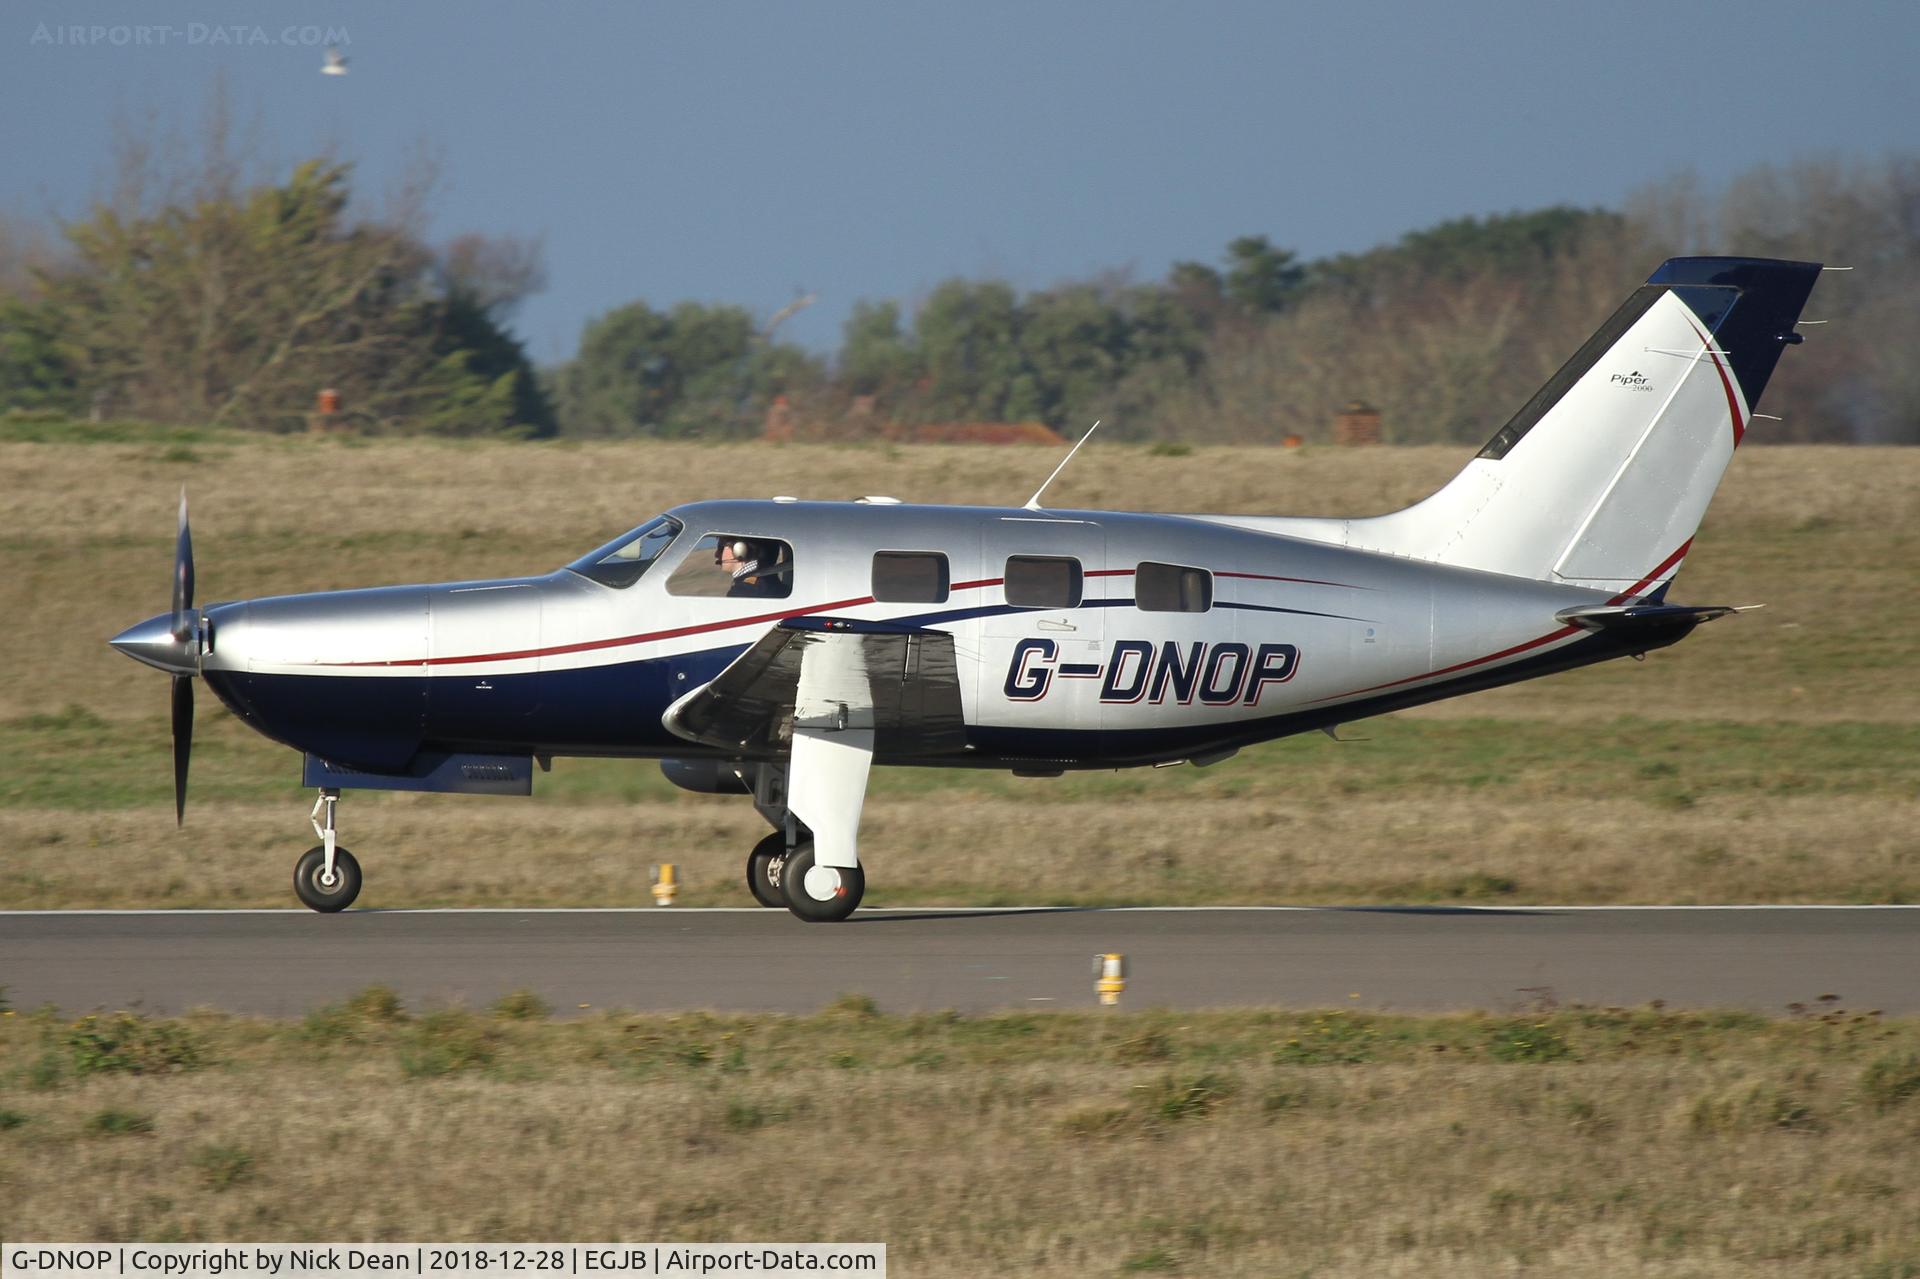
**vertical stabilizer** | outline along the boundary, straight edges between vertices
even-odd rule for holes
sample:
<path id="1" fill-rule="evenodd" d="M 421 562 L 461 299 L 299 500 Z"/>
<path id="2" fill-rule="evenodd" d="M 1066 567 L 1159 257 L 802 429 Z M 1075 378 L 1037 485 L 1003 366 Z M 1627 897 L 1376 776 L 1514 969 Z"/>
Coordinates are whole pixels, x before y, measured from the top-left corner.
<path id="1" fill-rule="evenodd" d="M 1801 341 L 1794 327 L 1820 271 L 1820 264 L 1745 258 L 1675 258 L 1662 265 L 1522 408 L 1451 483 L 1423 502 L 1390 515 L 1354 520 L 1252 520 L 1245 523 L 1278 532 L 1476 569 L 1640 595 L 1655 594 L 1675 573 L 1785 346 Z"/>

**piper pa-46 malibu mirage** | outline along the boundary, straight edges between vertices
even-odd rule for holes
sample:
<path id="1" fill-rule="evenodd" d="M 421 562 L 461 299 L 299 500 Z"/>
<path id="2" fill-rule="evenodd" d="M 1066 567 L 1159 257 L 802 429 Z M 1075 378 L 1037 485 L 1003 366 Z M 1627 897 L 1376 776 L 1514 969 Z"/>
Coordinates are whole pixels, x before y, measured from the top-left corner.
<path id="1" fill-rule="evenodd" d="M 1245 745 L 1671 645 L 1732 607 L 1668 604 L 1666 594 L 1750 418 L 1822 268 L 1818 264 L 1741 258 L 1679 258 L 1664 263 L 1444 489 L 1402 512 L 1350 519 L 1050 510 L 901 504 L 893 499 L 712 501 L 679 506 L 546 576 L 295 595 L 194 608 L 191 547 L 183 495 L 171 609 L 116 636 L 113 647 L 172 675 L 177 818 L 183 811 L 196 674 L 249 726 L 303 753 L 322 843 L 297 859 L 295 892 L 313 910 L 340 911 L 356 898 L 362 872 L 334 835 L 337 796 L 351 788 L 525 795 L 553 756 L 656 757 L 669 779 L 692 791 L 747 794 L 774 829 L 748 856 L 746 880 L 755 898 L 814 922 L 846 919 L 865 889 L 856 836 L 873 763 L 1006 769 L 1023 774 L 1223 760 Z"/>

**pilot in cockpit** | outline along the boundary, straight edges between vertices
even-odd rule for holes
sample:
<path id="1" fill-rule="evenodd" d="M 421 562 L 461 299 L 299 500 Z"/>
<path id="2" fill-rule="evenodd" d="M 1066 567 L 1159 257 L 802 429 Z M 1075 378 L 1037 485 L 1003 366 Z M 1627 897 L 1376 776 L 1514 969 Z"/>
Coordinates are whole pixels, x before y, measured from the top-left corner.
<path id="1" fill-rule="evenodd" d="M 744 539 L 723 539 L 716 548 L 714 564 L 731 579 L 725 594 L 729 597 L 779 597 L 788 593 L 784 583 L 784 566 L 773 563 L 776 553 L 763 544 Z"/>

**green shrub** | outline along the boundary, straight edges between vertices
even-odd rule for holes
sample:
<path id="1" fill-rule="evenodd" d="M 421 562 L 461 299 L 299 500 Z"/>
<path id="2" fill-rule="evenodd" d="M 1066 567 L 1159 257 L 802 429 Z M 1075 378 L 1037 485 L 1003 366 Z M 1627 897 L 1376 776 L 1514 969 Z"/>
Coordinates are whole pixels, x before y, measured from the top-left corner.
<path id="1" fill-rule="evenodd" d="M 1319 1016 L 1297 1035 L 1285 1041 L 1274 1053 L 1274 1063 L 1300 1065 L 1355 1064 L 1374 1060 L 1379 1032 L 1370 1020 L 1340 1011 L 1334 1011 Z"/>
<path id="2" fill-rule="evenodd" d="M 1134 1130 L 1138 1123 L 1138 1112 L 1125 1106 L 1089 1106 L 1073 1109 L 1059 1120 L 1059 1129 L 1067 1135 L 1077 1137 L 1098 1137 L 1111 1136 Z"/>
<path id="3" fill-rule="evenodd" d="M 728 1101 L 724 1115 L 724 1126 L 733 1131 L 752 1131 L 773 1124 L 785 1121 L 789 1117 L 787 1112 L 742 1100 Z"/>
<path id="4" fill-rule="evenodd" d="M 196 1037 L 183 1025 L 147 1019 L 125 1011 L 107 1017 L 88 1015 L 70 1025 L 64 1039 L 75 1075 L 84 1076 L 99 1073 L 153 1074 L 195 1069 L 202 1063 L 202 1049 Z"/>
<path id="5" fill-rule="evenodd" d="M 340 1005 L 327 1005 L 312 1010 L 303 1018 L 299 1035 L 313 1043 L 359 1042 L 364 1038 L 362 1022 Z"/>
<path id="6" fill-rule="evenodd" d="M 1261 1108 L 1263 1113 L 1270 1117 L 1303 1108 L 1308 1102 L 1309 1097 L 1305 1089 L 1271 1088 L 1261 1097 Z"/>
<path id="7" fill-rule="evenodd" d="M 521 1021 L 546 1019 L 552 1013 L 551 1005 L 531 989 L 522 988 L 503 995 L 492 1007 L 493 1016 L 507 1020 Z"/>
<path id="8" fill-rule="evenodd" d="M 324 1005 L 309 1012 L 302 1021 L 301 1034 L 308 1040 L 319 1043 L 365 1043 L 380 1037 L 387 1029 L 405 1024 L 408 1019 L 397 993 L 390 987 L 375 985 L 358 991 L 339 1004 Z"/>
<path id="9" fill-rule="evenodd" d="M 355 993 L 345 1003 L 346 1011 L 369 1022 L 394 1023 L 406 1020 L 406 1014 L 398 994 L 390 986 L 374 985 Z"/>
<path id="10" fill-rule="evenodd" d="M 9 1131 L 20 1127 L 27 1123 L 30 1118 L 27 1114 L 7 1108 L 0 1107 L 0 1132 Z"/>
<path id="11" fill-rule="evenodd" d="M 879 1016 L 880 1011 L 876 1002 L 872 997 L 862 994 L 848 993 L 840 996 L 827 1005 L 823 1011 L 827 1015 L 856 1020 L 870 1020 Z"/>
<path id="12" fill-rule="evenodd" d="M 142 1113 L 108 1108 L 99 1112 L 91 1117 L 86 1126 L 88 1133 L 105 1136 L 138 1135 L 151 1133 L 155 1128 L 153 1116 Z"/>
<path id="13" fill-rule="evenodd" d="M 1164 1247 L 1156 1247 L 1129 1257 L 1122 1262 L 1121 1273 L 1149 1273 L 1174 1271 L 1180 1268 L 1179 1258 L 1175 1253 Z"/>
<path id="14" fill-rule="evenodd" d="M 1146 1089 L 1144 1099 L 1146 1112 L 1152 1121 L 1169 1124 L 1207 1117 L 1234 1092 L 1232 1081 L 1223 1075 L 1208 1073 L 1188 1078 L 1167 1077 Z"/>
<path id="15" fill-rule="evenodd" d="M 1690 1125 L 1696 1133 L 1710 1134 L 1757 1130 L 1816 1131 L 1821 1127 L 1819 1119 L 1808 1102 L 1793 1092 L 1763 1081 L 1734 1092 L 1705 1096 L 1697 1100 L 1690 1114 Z"/>
<path id="16" fill-rule="evenodd" d="M 1920 1056 L 1910 1053 L 1882 1055 L 1867 1066 L 1859 1081 L 1860 1091 L 1876 1109 L 1885 1110 L 1902 1104 L 1920 1095 Z"/>
<path id="17" fill-rule="evenodd" d="M 224 1191 L 252 1178 L 256 1158 L 242 1147 L 217 1145 L 202 1148 L 194 1154 L 193 1161 L 205 1186 L 217 1192 Z"/>
<path id="18" fill-rule="evenodd" d="M 50 1050 L 41 1054 L 27 1070 L 27 1083 L 32 1089 L 44 1091 L 58 1087 L 65 1075 L 65 1061 L 57 1052 Z"/>
<path id="19" fill-rule="evenodd" d="M 1125 1064 L 1165 1061 L 1173 1057 L 1173 1045 L 1168 1036 L 1158 1030 L 1148 1032 L 1122 1040 L 1113 1047 L 1113 1056 L 1116 1061 Z"/>
<path id="20" fill-rule="evenodd" d="M 1489 1046 L 1489 1052 L 1496 1060 L 1512 1063 L 1533 1063 L 1561 1060 L 1571 1056 L 1571 1048 L 1565 1036 L 1555 1031 L 1548 1022 L 1519 1021 L 1495 1028 Z"/>
<path id="21" fill-rule="evenodd" d="M 463 1010 L 449 1009 L 433 1013 L 419 1020 L 407 1046 L 400 1055 L 402 1070 L 408 1078 L 428 1078 L 487 1067 L 493 1063 L 497 1054 L 497 1033 Z"/>

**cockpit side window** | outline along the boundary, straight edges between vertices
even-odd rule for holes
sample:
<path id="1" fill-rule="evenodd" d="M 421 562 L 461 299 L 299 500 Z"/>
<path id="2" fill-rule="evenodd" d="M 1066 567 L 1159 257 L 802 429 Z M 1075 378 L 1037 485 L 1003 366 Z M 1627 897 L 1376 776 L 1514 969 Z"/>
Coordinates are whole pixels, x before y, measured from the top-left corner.
<path id="1" fill-rule="evenodd" d="M 623 589 L 635 583 L 671 544 L 684 526 L 671 516 L 661 516 L 597 549 L 567 566 L 569 570 L 614 589 Z"/>
<path id="2" fill-rule="evenodd" d="M 762 537 L 725 533 L 708 533 L 695 544 L 667 579 L 666 588 L 669 595 L 714 598 L 786 598 L 792 593 L 793 553 L 789 543 Z"/>

